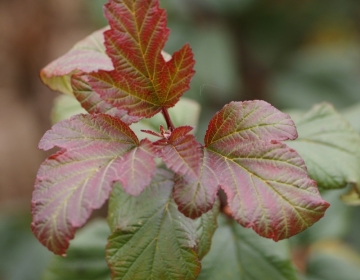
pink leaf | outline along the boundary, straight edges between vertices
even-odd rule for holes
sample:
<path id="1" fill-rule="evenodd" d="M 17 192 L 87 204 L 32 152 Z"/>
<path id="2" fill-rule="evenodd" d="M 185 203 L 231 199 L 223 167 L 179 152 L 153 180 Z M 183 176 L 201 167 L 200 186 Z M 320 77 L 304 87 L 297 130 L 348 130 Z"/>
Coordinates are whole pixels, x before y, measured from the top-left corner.
<path id="1" fill-rule="evenodd" d="M 93 210 L 101 207 L 109 195 L 114 181 L 121 181 L 128 192 L 138 194 L 150 183 L 155 171 L 155 165 L 154 161 L 155 153 L 149 141 L 139 142 L 135 135 L 126 124 L 116 118 L 102 114 L 96 115 L 78 115 L 69 120 L 61 121 L 45 134 L 39 145 L 41 149 L 49 149 L 55 146 L 63 148 L 61 151 L 48 158 L 41 166 L 38 172 L 32 200 L 32 212 L 33 216 L 32 229 L 37 238 L 50 250 L 57 254 L 64 255 L 69 245 L 69 240 L 73 238 L 75 229 L 83 226 Z M 141 176 L 134 176 L 127 178 L 132 174 L 120 173 L 132 164 L 132 168 L 141 170 Z M 141 162 L 138 157 L 144 157 L 147 163 Z M 148 168 L 143 168 L 145 163 Z"/>

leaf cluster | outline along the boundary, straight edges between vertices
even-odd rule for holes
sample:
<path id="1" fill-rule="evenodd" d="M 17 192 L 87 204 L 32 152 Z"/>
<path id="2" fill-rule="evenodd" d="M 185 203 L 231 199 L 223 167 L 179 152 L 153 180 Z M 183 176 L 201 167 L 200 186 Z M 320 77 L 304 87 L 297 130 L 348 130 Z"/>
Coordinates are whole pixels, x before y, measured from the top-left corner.
<path id="1" fill-rule="evenodd" d="M 322 104 L 295 119 L 298 132 L 292 119 L 266 102 L 258 100 L 229 103 L 213 116 L 208 125 L 203 143 L 199 142 L 192 133 L 194 128 L 187 123 L 175 126 L 170 109 L 178 104 L 184 92 L 188 90 L 195 63 L 190 45 L 185 45 L 171 56 L 162 51 L 170 32 L 166 26 L 166 12 L 159 7 L 159 0 L 109 0 L 104 10 L 110 26 L 87 37 L 62 57 L 48 65 L 41 72 L 42 81 L 52 88 L 75 98 L 86 112 L 58 122 L 41 139 L 38 147 L 46 151 L 55 147 L 60 148 L 39 167 L 32 200 L 32 230 L 41 243 L 56 254 L 64 256 L 77 228 L 83 227 L 94 209 L 99 209 L 110 197 L 108 221 L 110 233 L 106 247 L 106 259 L 114 279 L 207 279 L 207 273 L 213 273 L 205 258 L 202 273 L 200 260 L 208 253 L 220 209 L 227 214 L 229 218 L 219 218 L 224 236 L 238 236 L 247 242 L 254 253 L 259 244 L 250 233 L 238 225 L 253 229 L 258 235 L 278 241 L 300 233 L 322 218 L 329 204 L 322 199 L 317 188 L 317 183 L 324 188 L 339 188 L 351 183 L 357 186 L 360 181 L 356 167 L 360 165 L 360 150 L 352 143 L 358 143 L 360 137 L 329 104 Z M 141 130 L 151 136 L 142 139 L 132 128 L 144 124 L 146 119 L 155 118 L 162 113 L 166 126 L 159 125 L 159 131 L 145 127 Z M 277 279 L 292 279 L 295 272 L 286 265 L 287 269 L 273 272 Z M 253 270 L 247 271 L 245 266 L 238 271 L 245 278 L 257 277 Z M 334 158 L 353 163 L 354 169 L 345 168 Z M 220 189 L 226 194 L 226 200 L 219 207 L 218 193 Z M 221 244 L 227 241 L 222 237 L 216 237 Z M 243 244 L 237 244 L 240 250 L 247 251 Z M 281 258 L 275 258 L 278 263 L 287 263 Z M 159 165 L 155 158 L 161 159 L 163 166 Z M 209 253 L 210 264 L 215 260 Z M 264 259 L 266 264 L 273 257 Z"/>

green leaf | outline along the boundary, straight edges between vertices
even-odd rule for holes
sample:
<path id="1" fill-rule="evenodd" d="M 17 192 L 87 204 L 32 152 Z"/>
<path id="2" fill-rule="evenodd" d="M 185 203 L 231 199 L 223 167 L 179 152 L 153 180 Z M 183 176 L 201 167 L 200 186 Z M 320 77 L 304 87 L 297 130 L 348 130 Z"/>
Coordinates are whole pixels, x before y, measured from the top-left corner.
<path id="1" fill-rule="evenodd" d="M 323 103 L 316 106 L 297 120 L 295 120 L 299 136 L 296 140 L 287 142 L 287 145 L 295 149 L 304 159 L 309 172 L 310 177 L 316 181 L 320 187 L 327 188 L 340 188 L 344 187 L 349 183 L 360 183 L 360 136 L 351 126 L 346 119 L 339 114 L 330 104 Z"/>
<path id="2" fill-rule="evenodd" d="M 210 252 L 202 261 L 202 270 L 199 276 L 198 280 L 224 280 L 256 280 L 265 279 L 288 280 L 297 279 L 297 273 L 291 263 L 289 255 L 287 241 L 274 242 L 274 241 L 260 237 L 250 229 L 243 228 L 234 221 L 228 219 L 223 216 L 219 216 L 219 227 L 215 233 L 212 246 Z"/>
<path id="3" fill-rule="evenodd" d="M 50 264 L 44 274 L 42 280 L 49 280 L 110 280 L 110 271 L 105 260 L 105 249 L 107 237 L 110 233 L 109 228 L 105 221 L 101 220 L 97 220 L 90 223 L 83 229 L 78 232 L 75 238 L 71 243 L 71 247 L 67 252 L 67 257 L 65 258 L 57 256 L 53 256 Z"/>
<path id="4" fill-rule="evenodd" d="M 213 231 L 216 226 L 215 217 L 218 211 L 215 206 L 215 212 L 210 212 L 203 216 L 202 220 L 191 220 L 178 211 L 177 206 L 173 200 L 172 195 L 173 182 L 172 180 L 173 174 L 167 171 L 159 169 L 151 184 L 141 195 L 134 197 L 126 194 L 119 185 L 115 184 L 109 203 L 109 214 L 108 219 L 112 233 L 108 239 L 107 252 L 107 260 L 114 279 L 167 279 L 171 280 L 182 279 L 195 279 L 200 271 L 200 265 L 199 258 L 203 256 L 209 248 Z"/>
<path id="5" fill-rule="evenodd" d="M 307 279 L 312 280 L 337 280 L 341 279 L 352 280 L 358 280 L 360 273 L 360 256 L 354 251 L 346 245 L 336 240 L 334 241 L 326 241 L 316 244 L 311 248 L 309 260 L 307 266 Z"/>

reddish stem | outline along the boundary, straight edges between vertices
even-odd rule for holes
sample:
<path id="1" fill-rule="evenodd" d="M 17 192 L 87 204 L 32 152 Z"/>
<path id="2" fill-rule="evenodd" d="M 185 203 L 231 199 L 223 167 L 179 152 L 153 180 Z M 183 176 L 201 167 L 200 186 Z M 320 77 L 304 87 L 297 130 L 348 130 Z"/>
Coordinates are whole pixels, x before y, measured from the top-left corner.
<path id="1" fill-rule="evenodd" d="M 172 132 L 175 128 L 175 127 L 172 122 L 169 114 L 167 108 L 162 108 L 162 113 L 165 119 L 167 125 L 167 129 Z"/>

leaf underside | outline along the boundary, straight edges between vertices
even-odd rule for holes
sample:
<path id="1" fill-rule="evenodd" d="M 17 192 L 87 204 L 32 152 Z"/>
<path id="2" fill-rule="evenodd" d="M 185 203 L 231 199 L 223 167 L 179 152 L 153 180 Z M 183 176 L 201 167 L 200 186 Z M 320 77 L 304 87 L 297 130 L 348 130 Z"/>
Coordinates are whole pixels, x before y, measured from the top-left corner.
<path id="1" fill-rule="evenodd" d="M 329 205 L 320 196 L 315 182 L 308 177 L 306 168 L 302 159 L 295 151 L 281 142 L 288 139 L 294 140 L 297 136 L 295 127 L 289 116 L 279 111 L 264 101 L 247 101 L 243 102 L 233 102 L 227 105 L 212 118 L 205 136 L 205 147 L 200 175 L 196 179 L 186 176 L 176 178 L 175 185 L 175 199 L 179 205 L 179 209 L 186 215 L 193 218 L 210 209 L 219 186 L 225 191 L 230 209 L 234 218 L 241 224 L 246 227 L 252 228 L 259 234 L 277 241 L 294 235 L 304 230 L 321 218 Z"/>
<path id="2" fill-rule="evenodd" d="M 114 279 L 195 279 L 200 271 L 200 264 L 199 259 L 209 250 L 213 233 L 216 227 L 216 218 L 219 208 L 214 206 L 214 210 L 197 220 L 187 218 L 177 210 L 177 206 L 172 199 L 173 174 L 167 171 L 159 169 L 150 186 L 138 197 L 128 196 L 119 185 L 115 187 L 110 199 L 108 220 L 113 233 L 109 237 L 107 248 L 107 260 Z"/>
<path id="3" fill-rule="evenodd" d="M 119 181 L 123 183 L 124 187 L 129 193 L 138 194 L 149 184 L 155 171 L 155 164 L 153 160 L 155 156 L 155 151 L 148 140 L 138 141 L 136 136 L 125 123 L 108 115 L 100 114 L 96 115 L 76 115 L 69 120 L 61 121 L 45 134 L 38 145 L 42 149 L 47 150 L 57 146 L 62 150 L 51 156 L 41 165 L 37 175 L 32 201 L 32 212 L 33 216 L 32 229 L 37 238 L 50 250 L 57 254 L 64 255 L 69 244 L 69 240 L 73 238 L 75 229 L 81 227 L 89 217 L 93 209 L 100 208 L 108 197 L 114 181 Z M 139 175 L 118 172 L 130 165 L 135 170 L 142 170 Z M 147 162 L 147 168 L 138 156 L 145 158 Z"/>
<path id="4" fill-rule="evenodd" d="M 66 94 L 72 95 L 72 90 L 70 81 L 71 79 L 71 75 L 77 72 L 89 72 L 96 71 L 100 69 L 105 70 L 112 70 L 113 66 L 111 60 L 105 52 L 103 32 L 110 27 L 106 27 L 95 32 L 76 44 L 71 50 L 56 60 L 52 62 L 40 71 L 40 76 L 44 84 L 50 87 L 51 89 L 59 91 Z"/>

